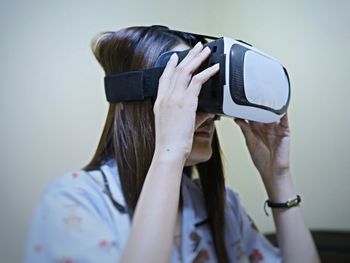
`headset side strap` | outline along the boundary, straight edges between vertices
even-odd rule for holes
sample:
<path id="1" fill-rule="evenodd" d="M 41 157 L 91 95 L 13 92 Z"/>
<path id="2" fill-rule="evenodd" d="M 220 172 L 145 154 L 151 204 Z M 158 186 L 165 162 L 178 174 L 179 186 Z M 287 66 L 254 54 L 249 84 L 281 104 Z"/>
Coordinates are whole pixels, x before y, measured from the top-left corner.
<path id="1" fill-rule="evenodd" d="M 157 94 L 159 78 L 164 70 L 164 67 L 157 67 L 159 68 L 154 68 L 136 71 L 128 72 L 106 76 L 104 80 L 106 97 L 108 102 L 112 103 L 126 101 L 141 101 L 149 97 L 155 97 Z"/>

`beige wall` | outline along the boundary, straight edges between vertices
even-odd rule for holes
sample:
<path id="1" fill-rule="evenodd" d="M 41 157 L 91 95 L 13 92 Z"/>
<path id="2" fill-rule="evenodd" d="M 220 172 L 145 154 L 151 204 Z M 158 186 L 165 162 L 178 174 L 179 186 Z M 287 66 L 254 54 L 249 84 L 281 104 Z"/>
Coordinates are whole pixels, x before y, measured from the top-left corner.
<path id="1" fill-rule="evenodd" d="M 313 229 L 350 229 L 350 187 L 350 141 L 349 137 L 350 131 L 349 103 L 350 91 L 349 77 L 350 67 L 350 54 L 349 50 L 350 36 L 350 1 L 255 1 L 221 1 L 223 8 L 217 5 L 212 13 L 221 13 L 220 19 L 212 21 L 210 31 L 220 35 L 230 35 L 236 38 L 245 40 L 280 59 L 289 71 L 292 87 L 292 95 L 289 113 L 292 135 L 291 155 L 292 163 L 292 171 L 297 191 L 302 197 L 302 205 L 307 223 Z M 219 124 L 226 154 L 230 182 L 238 191 L 247 209 L 263 231 L 270 231 L 274 228 L 271 219 L 266 217 L 263 211 L 263 205 L 266 195 L 249 158 L 242 136 L 237 128 L 233 126 L 231 120 L 226 120 Z"/>
<path id="2" fill-rule="evenodd" d="M 296 188 L 302 196 L 306 220 L 312 228 L 350 229 L 349 194 L 349 164 L 347 150 L 350 145 L 348 135 L 350 128 L 346 99 L 350 96 L 347 79 L 349 54 L 348 50 L 350 17 L 348 16 L 350 5 L 345 1 L 263 1 L 217 1 L 186 0 L 170 1 L 154 0 L 145 2 L 105 1 L 21 1 L 17 0 L 0 4 L 1 35 L 0 56 L 0 104 L 1 128 L 0 132 L 1 176 L 0 207 L 1 211 L 0 232 L 0 252 L 3 262 L 17 262 L 21 260 L 29 220 L 32 210 L 44 187 L 51 179 L 73 169 L 77 169 L 88 161 L 94 150 L 101 131 L 107 107 L 104 97 L 102 71 L 94 60 L 89 48 L 90 39 L 97 32 L 104 30 L 114 30 L 131 25 L 165 24 L 184 30 L 230 36 L 243 39 L 279 58 L 289 70 L 293 89 L 290 117 L 293 134 L 292 159 Z M 266 218 L 261 207 L 266 197 L 245 148 L 242 136 L 229 119 L 223 119 L 219 126 L 226 157 L 230 182 L 241 195 L 242 201 L 264 232 L 272 230 L 271 218 Z"/>

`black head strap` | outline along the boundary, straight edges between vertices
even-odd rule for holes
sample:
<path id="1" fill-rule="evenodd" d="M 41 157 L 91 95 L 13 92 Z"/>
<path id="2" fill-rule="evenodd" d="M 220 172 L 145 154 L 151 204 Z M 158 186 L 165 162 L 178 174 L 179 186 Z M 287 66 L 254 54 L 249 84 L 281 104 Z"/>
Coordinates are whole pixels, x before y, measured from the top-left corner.
<path id="1" fill-rule="evenodd" d="M 159 79 L 163 71 L 164 71 L 164 67 L 156 67 L 158 68 L 153 68 L 136 71 L 121 73 L 104 77 L 107 101 L 111 103 L 125 101 L 141 101 L 147 98 L 156 97 L 157 93 Z"/>
<path id="2" fill-rule="evenodd" d="M 157 93 L 159 79 L 163 72 L 165 67 L 157 67 L 155 68 L 145 69 L 136 71 L 120 73 L 112 75 L 106 76 L 104 80 L 105 84 L 105 91 L 108 102 L 112 103 L 126 101 L 141 101 L 147 98 L 156 97 Z M 180 31 L 172 30 L 167 27 L 163 26 L 154 25 L 149 28 L 156 28 L 160 30 L 165 30 L 169 32 L 182 38 L 186 35 L 196 38 L 198 41 L 202 39 L 219 39 L 216 37 L 208 36 Z"/>

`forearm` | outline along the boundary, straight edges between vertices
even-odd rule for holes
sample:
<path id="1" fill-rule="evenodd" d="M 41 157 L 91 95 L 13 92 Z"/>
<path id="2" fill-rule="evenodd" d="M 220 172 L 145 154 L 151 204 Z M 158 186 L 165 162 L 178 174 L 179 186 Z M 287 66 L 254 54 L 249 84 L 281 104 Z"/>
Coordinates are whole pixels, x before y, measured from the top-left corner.
<path id="1" fill-rule="evenodd" d="M 184 158 L 180 155 L 175 155 L 169 152 L 165 152 L 160 154 L 156 153 L 154 156 L 140 195 L 134 215 L 132 225 L 130 236 L 123 254 L 121 262 L 168 262 L 170 258 L 174 230 L 176 219 L 176 214 L 178 209 L 181 179 L 184 162 Z"/>
<path id="2" fill-rule="evenodd" d="M 283 262 L 320 262 L 318 254 L 310 232 L 305 223 L 300 206 L 297 206 L 285 209 L 272 209 L 273 216 L 276 228 L 278 243 L 282 254 Z M 286 175 L 277 176 L 278 179 L 271 182 L 264 181 L 270 201 L 277 203 L 282 203 L 291 198 L 297 196 L 289 173 L 285 174 Z"/>

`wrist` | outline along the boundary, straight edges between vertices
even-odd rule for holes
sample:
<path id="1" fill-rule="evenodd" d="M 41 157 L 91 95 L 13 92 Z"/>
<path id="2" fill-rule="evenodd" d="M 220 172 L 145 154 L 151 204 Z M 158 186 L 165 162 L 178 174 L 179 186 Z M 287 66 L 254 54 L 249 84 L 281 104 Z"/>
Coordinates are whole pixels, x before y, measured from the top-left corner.
<path id="1" fill-rule="evenodd" d="M 296 192 L 292 181 L 291 175 L 288 171 L 288 173 L 277 175 L 263 181 L 264 183 L 267 194 L 270 201 L 273 202 L 279 203 L 280 202 L 284 202 L 292 197 L 296 196 Z"/>
<path id="2" fill-rule="evenodd" d="M 269 199 L 265 201 L 264 208 L 265 213 L 267 216 L 269 215 L 266 209 L 267 206 L 274 210 L 276 212 L 277 210 L 282 211 L 286 210 L 284 209 L 289 209 L 293 207 L 295 207 L 299 205 L 301 201 L 301 197 L 299 195 L 295 195 L 297 196 L 288 199 L 284 202 L 280 202 L 278 203 L 270 201 Z"/>
<path id="3" fill-rule="evenodd" d="M 186 159 L 186 154 L 180 151 L 175 151 L 169 148 L 161 147 L 163 148 L 157 147 L 156 147 L 153 158 L 153 161 L 157 161 L 158 162 L 167 164 L 171 165 L 172 164 L 176 165 L 176 164 L 184 166 Z"/>

